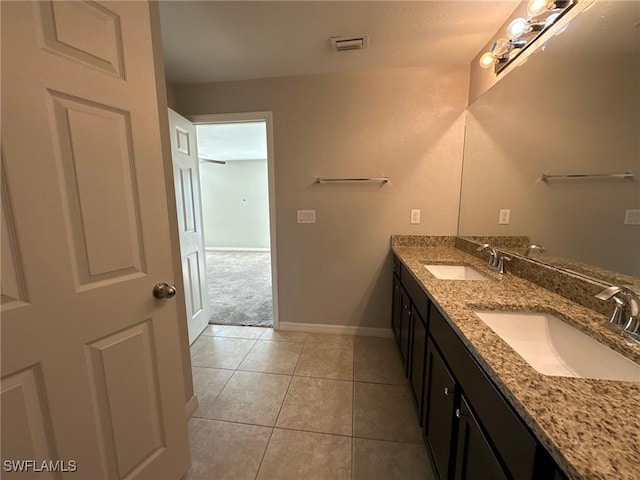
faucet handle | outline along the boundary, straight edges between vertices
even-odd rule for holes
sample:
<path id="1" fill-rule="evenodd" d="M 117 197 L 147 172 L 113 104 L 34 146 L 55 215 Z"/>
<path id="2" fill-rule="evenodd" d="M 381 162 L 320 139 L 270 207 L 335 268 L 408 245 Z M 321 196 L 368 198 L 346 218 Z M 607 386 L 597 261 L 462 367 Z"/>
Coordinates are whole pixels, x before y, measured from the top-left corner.
<path id="1" fill-rule="evenodd" d="M 595 295 L 595 298 L 605 301 L 608 300 L 616 295 L 622 291 L 622 288 L 614 285 L 607 288 Z"/>
<path id="2" fill-rule="evenodd" d="M 490 256 L 488 262 L 488 266 L 492 269 L 496 269 L 498 264 L 498 254 L 494 246 L 488 243 L 486 243 L 477 248 L 478 253 L 487 249 L 490 249 Z"/>
<path id="3" fill-rule="evenodd" d="M 614 311 L 609 321 L 606 325 L 610 328 L 616 330 L 622 330 L 623 335 L 632 339 L 637 342 L 640 342 L 640 295 L 628 286 L 610 286 L 594 296 L 601 300 L 606 300 L 613 299 L 616 304 Z M 625 313 L 629 316 L 625 320 Z"/>

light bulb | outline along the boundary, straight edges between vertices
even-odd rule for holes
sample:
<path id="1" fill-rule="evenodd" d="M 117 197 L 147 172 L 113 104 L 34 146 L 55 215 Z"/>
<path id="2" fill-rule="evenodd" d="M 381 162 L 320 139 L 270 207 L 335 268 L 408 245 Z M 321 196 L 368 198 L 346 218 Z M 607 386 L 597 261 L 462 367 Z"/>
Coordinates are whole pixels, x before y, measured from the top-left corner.
<path id="1" fill-rule="evenodd" d="M 515 19 L 508 25 L 507 30 L 507 34 L 510 39 L 514 39 L 518 38 L 528 31 L 529 26 L 529 22 L 525 19 L 520 17 Z"/>
<path id="2" fill-rule="evenodd" d="M 510 41 L 504 38 L 499 38 L 494 44 L 491 51 L 495 56 L 499 57 L 507 53 L 511 49 L 511 45 Z"/>
<path id="3" fill-rule="evenodd" d="M 484 68 L 488 68 L 496 62 L 496 56 L 494 53 L 490 52 L 485 52 L 481 57 L 479 62 L 481 67 Z"/>
<path id="4" fill-rule="evenodd" d="M 527 12 L 530 16 L 534 17 L 550 9 L 549 6 L 550 2 L 553 6 L 554 2 L 553 1 L 545 0 L 529 0 L 527 8 Z"/>
<path id="5" fill-rule="evenodd" d="M 545 21 L 545 25 L 548 26 L 549 26 L 555 22 L 560 15 L 560 13 L 555 13 L 548 16 Z"/>

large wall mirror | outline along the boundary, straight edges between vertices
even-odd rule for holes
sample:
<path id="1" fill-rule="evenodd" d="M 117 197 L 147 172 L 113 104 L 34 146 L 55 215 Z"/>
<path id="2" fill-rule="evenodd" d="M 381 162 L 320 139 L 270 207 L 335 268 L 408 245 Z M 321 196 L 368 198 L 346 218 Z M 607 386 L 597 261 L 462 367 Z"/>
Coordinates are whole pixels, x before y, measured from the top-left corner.
<path id="1" fill-rule="evenodd" d="M 572 20 L 564 31 L 547 39 L 546 43 L 470 105 L 467 116 L 459 228 L 460 236 L 528 236 L 532 243 L 544 245 L 546 253 L 536 255 L 534 259 L 595 276 L 602 275 L 602 280 L 612 282 L 616 275 L 607 275 L 606 270 L 633 277 L 640 282 L 640 225 L 636 223 L 640 212 L 640 1 L 599 1 Z M 553 175 L 590 174 L 594 177 L 541 179 L 542 174 Z M 499 210 L 510 209 L 510 224 L 499 224 Z M 632 172 L 635 176 L 629 179 L 606 175 Z"/>

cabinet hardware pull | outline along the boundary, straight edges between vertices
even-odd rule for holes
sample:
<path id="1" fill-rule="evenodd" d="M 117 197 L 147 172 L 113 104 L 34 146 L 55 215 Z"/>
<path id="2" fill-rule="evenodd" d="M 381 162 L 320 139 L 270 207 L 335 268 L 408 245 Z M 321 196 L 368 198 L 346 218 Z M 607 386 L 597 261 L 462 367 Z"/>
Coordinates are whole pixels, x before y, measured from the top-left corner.
<path id="1" fill-rule="evenodd" d="M 444 390 L 444 394 L 447 395 L 449 394 L 448 387 L 445 387 Z"/>
<path id="2" fill-rule="evenodd" d="M 461 416 L 461 414 L 460 409 L 456 409 L 456 412 L 455 413 L 457 418 L 460 418 Z"/>

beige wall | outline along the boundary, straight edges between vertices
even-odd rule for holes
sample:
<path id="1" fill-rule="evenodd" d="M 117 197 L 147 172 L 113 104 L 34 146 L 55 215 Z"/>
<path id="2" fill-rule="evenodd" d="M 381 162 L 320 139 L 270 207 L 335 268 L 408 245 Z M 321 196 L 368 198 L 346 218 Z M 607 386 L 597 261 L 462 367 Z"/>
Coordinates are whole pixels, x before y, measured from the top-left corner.
<path id="1" fill-rule="evenodd" d="M 174 110 L 176 110 L 175 89 L 174 85 L 168 82 L 166 82 L 166 89 L 167 101 L 168 107 Z"/>
<path id="2" fill-rule="evenodd" d="M 456 234 L 460 186 L 465 107 L 468 87 L 468 67 L 411 68 L 198 85 L 175 85 L 176 108 L 183 115 L 261 111 L 273 111 L 277 224 L 277 248 L 280 322 L 288 322 L 388 328 L 390 315 L 391 269 L 389 241 L 392 234 Z M 315 177 L 369 177 L 388 176 L 390 181 L 387 185 L 368 184 L 314 185 Z M 296 224 L 296 209 L 316 209 L 317 224 Z M 410 209 L 422 209 L 422 225 L 409 225 Z"/>
<path id="3" fill-rule="evenodd" d="M 239 161 L 228 161 L 223 165 L 204 162 L 200 163 L 201 197 L 205 248 L 270 248 L 269 214 L 268 173 L 267 160 L 243 160 Z"/>

